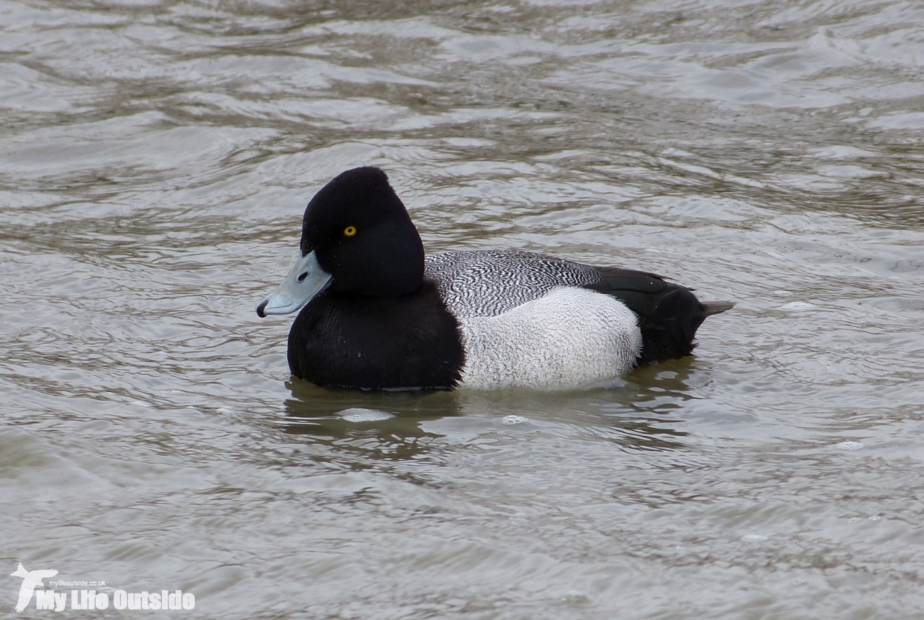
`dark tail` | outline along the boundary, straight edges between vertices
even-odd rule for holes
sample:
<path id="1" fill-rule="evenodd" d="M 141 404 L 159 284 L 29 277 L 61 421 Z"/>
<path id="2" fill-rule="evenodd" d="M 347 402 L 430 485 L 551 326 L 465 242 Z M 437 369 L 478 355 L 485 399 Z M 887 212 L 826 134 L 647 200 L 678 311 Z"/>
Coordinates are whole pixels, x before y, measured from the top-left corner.
<path id="1" fill-rule="evenodd" d="M 641 316 L 639 324 L 643 338 L 642 351 L 636 363 L 640 366 L 681 358 L 691 354 L 696 345 L 693 341 L 697 330 L 707 317 L 726 311 L 735 306 L 734 302 L 719 301 L 701 303 L 688 289 L 674 284 L 673 289 L 662 296 L 655 311 L 646 316 Z"/>
<path id="2" fill-rule="evenodd" d="M 726 301 L 714 301 L 710 302 L 702 302 L 703 309 L 705 317 L 707 317 L 724 312 L 732 308 L 736 305 L 736 302 Z"/>

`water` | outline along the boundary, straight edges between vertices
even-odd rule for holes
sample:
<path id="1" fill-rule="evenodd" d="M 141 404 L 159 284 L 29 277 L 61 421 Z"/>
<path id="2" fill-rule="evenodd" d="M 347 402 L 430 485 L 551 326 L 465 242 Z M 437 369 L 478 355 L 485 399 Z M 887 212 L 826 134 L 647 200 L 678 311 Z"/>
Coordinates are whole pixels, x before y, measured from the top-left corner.
<path id="1" fill-rule="evenodd" d="M 0 533 L 0 567 L 58 570 L 58 580 L 105 580 L 102 592 L 178 589 L 195 594 L 196 608 L 175 617 L 270 618 L 478 618 L 813 619 L 918 618 L 924 608 L 924 412 L 922 324 L 924 9 L 914 2 L 740 1 L 387 3 L 0 1 L 0 348 Z M 370 394 L 323 390 L 290 379 L 284 355 L 291 318 L 257 319 L 254 306 L 279 282 L 295 255 L 303 206 L 323 182 L 361 163 L 383 166 L 409 208 L 428 249 L 517 248 L 656 271 L 697 289 L 703 299 L 734 299 L 740 305 L 703 325 L 696 356 L 635 372 L 615 389 L 565 394 L 506 393 Z M 11 616 L 21 580 L 5 576 L 0 584 L 0 615 Z M 111 609 L 60 617 L 124 617 Z"/>

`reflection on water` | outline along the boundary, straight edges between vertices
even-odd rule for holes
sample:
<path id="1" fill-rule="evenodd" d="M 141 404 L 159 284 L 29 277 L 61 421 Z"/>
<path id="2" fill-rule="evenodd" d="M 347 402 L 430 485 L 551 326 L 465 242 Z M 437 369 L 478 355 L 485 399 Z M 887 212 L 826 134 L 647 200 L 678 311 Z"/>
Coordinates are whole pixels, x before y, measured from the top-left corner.
<path id="1" fill-rule="evenodd" d="M 368 393 L 321 388 L 293 378 L 287 384 L 293 396 L 285 401 L 285 418 L 280 421 L 284 432 L 300 435 L 309 435 L 313 441 L 319 441 L 332 448 L 337 454 L 349 459 L 353 455 L 375 459 L 412 460 L 426 454 L 428 444 L 440 436 L 424 431 L 420 425 L 421 420 L 432 419 L 455 414 L 453 400 L 447 392 L 423 393 Z M 390 419 L 366 421 L 350 421 L 349 417 L 357 412 L 376 412 Z"/>
<path id="2" fill-rule="evenodd" d="M 922 410 L 924 211 L 921 207 L 924 10 L 907 1 L 639 2 L 294 3 L 274 0 L 241 3 L 0 1 L 0 259 L 2 263 L 0 489 L 6 565 L 57 569 L 62 579 L 100 579 L 129 591 L 181 588 L 196 595 L 198 617 L 387 617 L 558 618 L 730 618 L 914 618 L 921 607 Z M 284 346 L 291 319 L 258 321 L 252 310 L 292 260 L 306 202 L 331 177 L 360 163 L 383 166 L 418 226 L 428 252 L 470 248 L 516 248 L 653 271 L 695 288 L 702 298 L 739 300 L 737 308 L 703 324 L 695 357 L 635 371 L 612 389 L 579 393 L 479 392 L 370 394 L 316 388 L 288 377 Z"/>
<path id="3" fill-rule="evenodd" d="M 323 388 L 295 379 L 286 382 L 292 397 L 285 400 L 285 417 L 279 422 L 286 433 L 308 435 L 346 457 L 353 453 L 377 459 L 415 459 L 425 454 L 428 448 L 456 442 L 490 441 L 507 427 L 518 426 L 577 437 L 585 436 L 608 441 L 628 450 L 683 450 L 682 438 L 689 434 L 680 430 L 681 420 L 670 415 L 682 408 L 684 402 L 693 398 L 682 378 L 689 370 L 692 360 L 680 360 L 669 364 L 647 368 L 637 374 L 645 384 L 629 383 L 613 389 L 573 393 L 540 393 L 516 390 L 493 392 L 466 391 L 421 393 L 413 392 L 362 392 Z M 440 424 L 441 418 L 464 417 L 467 421 L 461 437 L 452 437 L 458 426 L 452 423 Z"/>

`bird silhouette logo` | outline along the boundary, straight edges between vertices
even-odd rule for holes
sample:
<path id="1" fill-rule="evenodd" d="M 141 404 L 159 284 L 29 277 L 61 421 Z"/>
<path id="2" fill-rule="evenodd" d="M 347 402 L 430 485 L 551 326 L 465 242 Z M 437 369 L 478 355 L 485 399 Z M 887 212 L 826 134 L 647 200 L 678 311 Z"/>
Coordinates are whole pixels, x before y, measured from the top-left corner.
<path id="1" fill-rule="evenodd" d="M 35 587 L 39 585 L 44 586 L 42 579 L 54 576 L 58 574 L 58 570 L 43 570 L 27 571 L 20 562 L 18 568 L 11 576 L 23 578 L 16 607 L 16 611 L 20 613 L 27 607 L 32 598 Z"/>

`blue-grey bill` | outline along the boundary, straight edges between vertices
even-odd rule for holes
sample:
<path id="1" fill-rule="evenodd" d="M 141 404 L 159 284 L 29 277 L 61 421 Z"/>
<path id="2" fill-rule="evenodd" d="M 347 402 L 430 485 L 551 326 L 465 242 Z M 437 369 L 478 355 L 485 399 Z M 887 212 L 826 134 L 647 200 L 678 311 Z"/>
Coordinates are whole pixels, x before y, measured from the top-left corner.
<path id="1" fill-rule="evenodd" d="M 256 309 L 257 314 L 261 317 L 272 314 L 288 314 L 299 310 L 327 287 L 332 277 L 319 266 L 314 250 L 298 260 L 286 276 L 282 284 L 261 302 Z"/>

